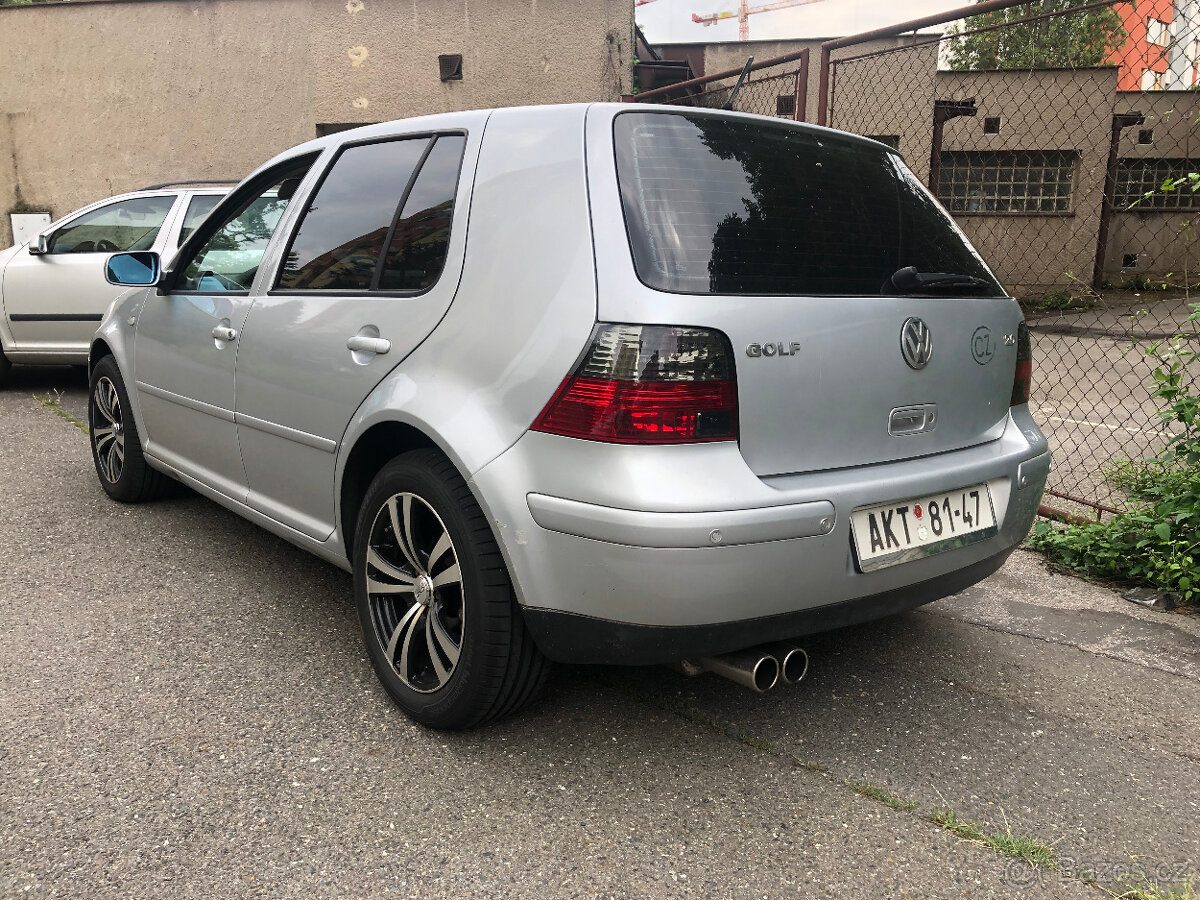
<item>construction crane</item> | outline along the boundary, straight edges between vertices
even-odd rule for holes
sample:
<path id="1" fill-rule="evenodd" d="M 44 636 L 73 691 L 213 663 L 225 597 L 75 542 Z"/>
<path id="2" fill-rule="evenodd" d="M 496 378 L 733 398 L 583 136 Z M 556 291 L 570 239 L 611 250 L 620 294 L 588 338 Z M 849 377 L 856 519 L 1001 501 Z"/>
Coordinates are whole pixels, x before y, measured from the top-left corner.
<path id="1" fill-rule="evenodd" d="M 703 16 L 693 13 L 692 18 L 693 22 L 708 26 L 730 19 L 737 18 L 739 25 L 739 41 L 745 41 L 749 40 L 748 19 L 749 15 L 812 4 L 823 0 L 779 0 L 775 2 L 750 7 L 747 0 L 740 0 L 740 4 L 737 12 L 719 12 L 711 15 Z M 643 2 L 653 2 L 653 0 L 640 0 L 634 5 L 639 5 Z"/>

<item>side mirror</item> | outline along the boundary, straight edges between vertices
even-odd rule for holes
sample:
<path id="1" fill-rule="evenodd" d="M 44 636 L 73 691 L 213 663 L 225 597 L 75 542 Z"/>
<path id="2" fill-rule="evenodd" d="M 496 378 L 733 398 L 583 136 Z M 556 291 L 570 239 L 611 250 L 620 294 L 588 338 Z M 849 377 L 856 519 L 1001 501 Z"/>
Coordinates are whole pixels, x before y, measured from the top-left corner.
<path id="1" fill-rule="evenodd" d="M 43 255 L 49 252 L 49 240 L 47 234 L 39 234 L 34 240 L 29 243 L 28 248 L 29 255 Z"/>
<path id="2" fill-rule="evenodd" d="M 155 252 L 139 251 L 112 255 L 107 261 L 105 268 L 105 276 L 108 282 L 115 285 L 132 286 L 150 286 L 158 284 L 161 276 L 159 255 Z"/>

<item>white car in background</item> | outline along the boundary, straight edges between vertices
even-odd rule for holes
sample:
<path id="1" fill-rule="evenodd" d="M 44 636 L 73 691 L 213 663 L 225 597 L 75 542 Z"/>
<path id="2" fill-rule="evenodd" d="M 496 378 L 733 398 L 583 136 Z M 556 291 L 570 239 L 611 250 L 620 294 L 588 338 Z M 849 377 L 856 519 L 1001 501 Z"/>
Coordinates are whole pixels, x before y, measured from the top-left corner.
<path id="1" fill-rule="evenodd" d="M 105 311 L 122 290 L 105 279 L 105 259 L 114 252 L 149 250 L 169 258 L 228 190 L 219 182 L 178 182 L 107 198 L 74 212 L 51 225 L 33 241 L 0 251 L 0 385 L 13 363 L 45 365 L 87 365 L 90 342 Z"/>

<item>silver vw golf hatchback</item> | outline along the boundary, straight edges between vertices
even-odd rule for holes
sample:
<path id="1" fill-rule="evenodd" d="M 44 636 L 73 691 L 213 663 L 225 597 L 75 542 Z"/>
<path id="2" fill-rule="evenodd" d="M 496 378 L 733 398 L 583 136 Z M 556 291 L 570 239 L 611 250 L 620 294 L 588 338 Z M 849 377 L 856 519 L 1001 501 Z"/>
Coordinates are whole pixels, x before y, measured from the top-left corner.
<path id="1" fill-rule="evenodd" d="M 128 503 L 152 498 L 173 478 L 351 573 L 367 651 L 388 693 L 415 720 L 439 728 L 466 728 L 520 709 L 544 683 L 549 663 L 679 664 L 721 671 L 762 690 L 778 676 L 778 642 L 904 610 L 956 592 L 994 572 L 1031 527 L 1051 458 L 1027 407 L 1031 351 L 1019 309 L 944 211 L 889 147 L 831 130 L 729 112 L 596 104 L 463 112 L 375 125 L 306 143 L 271 160 L 232 191 L 165 265 L 151 252 L 109 257 L 108 279 L 131 287 L 110 310 L 91 347 L 91 429 L 96 471 L 109 496 Z"/>

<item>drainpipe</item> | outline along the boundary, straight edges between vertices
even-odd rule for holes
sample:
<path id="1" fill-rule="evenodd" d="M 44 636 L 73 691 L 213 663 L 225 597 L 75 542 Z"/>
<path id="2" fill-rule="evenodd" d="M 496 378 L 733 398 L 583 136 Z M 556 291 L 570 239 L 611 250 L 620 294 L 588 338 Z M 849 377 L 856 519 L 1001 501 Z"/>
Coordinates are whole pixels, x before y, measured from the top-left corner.
<path id="1" fill-rule="evenodd" d="M 1110 145 L 1105 178 L 1092 281 L 1093 290 L 1100 291 L 1104 275 L 1104 264 L 1112 216 L 1115 210 L 1115 196 L 1119 157 L 1121 131 L 1126 128 L 1144 124 L 1145 118 L 1141 112 L 1113 114 L 1112 121 Z"/>
<path id="2" fill-rule="evenodd" d="M 933 127 L 928 183 L 930 191 L 937 197 L 940 175 L 944 124 L 948 121 L 962 116 L 973 117 L 977 115 L 977 111 L 975 97 L 964 100 L 936 100 L 934 104 Z"/>

